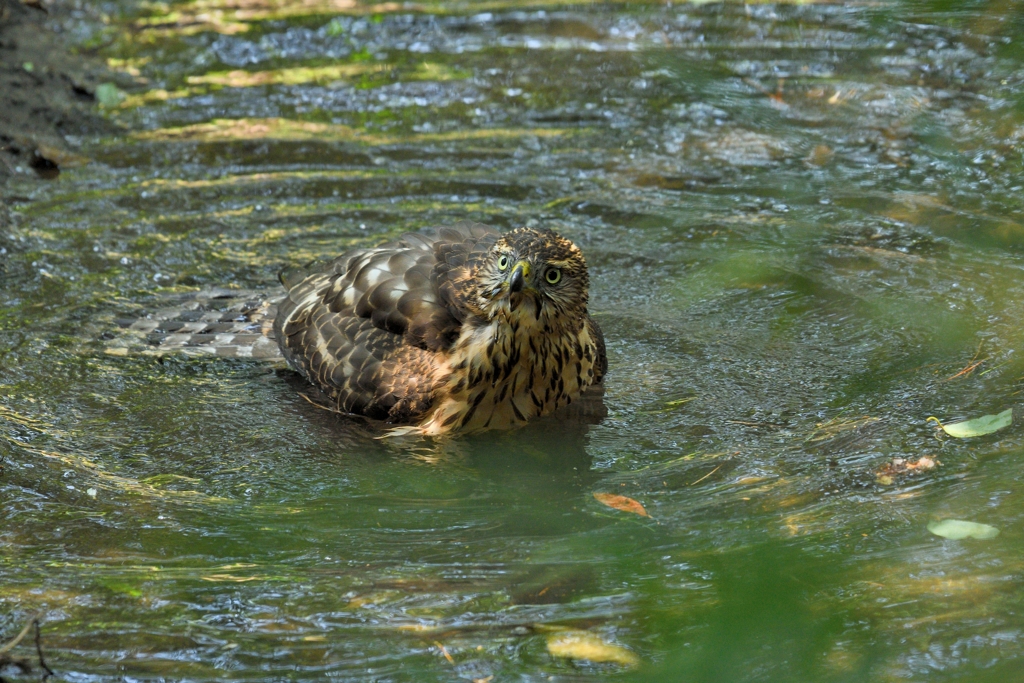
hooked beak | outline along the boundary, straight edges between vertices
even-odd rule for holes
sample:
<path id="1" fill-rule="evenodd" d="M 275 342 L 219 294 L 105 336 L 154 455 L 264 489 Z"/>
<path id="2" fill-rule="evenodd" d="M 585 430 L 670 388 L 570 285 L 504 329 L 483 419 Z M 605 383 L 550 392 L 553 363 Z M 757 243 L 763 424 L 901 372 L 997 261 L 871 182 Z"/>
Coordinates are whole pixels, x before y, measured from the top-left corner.
<path id="1" fill-rule="evenodd" d="M 509 284 L 509 289 L 511 293 L 517 293 L 523 290 L 525 283 L 524 273 L 522 268 L 517 267 L 513 272 Z"/>
<path id="2" fill-rule="evenodd" d="M 515 297 L 511 296 L 521 293 L 526 286 L 526 281 L 530 273 L 530 264 L 526 261 L 519 261 L 515 266 L 509 279 L 509 289 L 510 297 L 509 302 L 510 306 L 510 310 L 514 310 L 518 304 L 522 297 Z"/>

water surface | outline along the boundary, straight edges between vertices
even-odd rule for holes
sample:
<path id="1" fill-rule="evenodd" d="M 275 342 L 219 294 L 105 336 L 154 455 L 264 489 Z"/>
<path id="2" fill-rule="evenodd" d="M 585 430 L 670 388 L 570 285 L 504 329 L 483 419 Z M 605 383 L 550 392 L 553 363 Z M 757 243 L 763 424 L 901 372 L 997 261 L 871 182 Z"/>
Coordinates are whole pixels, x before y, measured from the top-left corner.
<path id="1" fill-rule="evenodd" d="M 82 142 L 91 163 L 45 183 L 27 175 L 16 181 L 18 223 L 0 239 L 0 635 L 5 641 L 39 610 L 49 663 L 66 680 L 640 681 L 1007 681 L 1024 674 L 1023 431 L 1017 426 L 972 441 L 943 438 L 928 416 L 951 422 L 1016 407 L 1024 382 L 1022 175 L 1024 15 L 1018 2 L 903 2 L 799 5 L 451 2 L 197 2 L 95 5 L 108 21 L 66 19 L 68 39 L 125 72 L 126 100 L 108 112 L 125 133 Z M 592 311 L 608 339 L 607 417 L 436 442 L 390 445 L 368 426 L 321 411 L 304 399 L 294 373 L 260 361 L 112 353 L 116 318 L 144 314 L 207 287 L 271 292 L 280 268 L 465 217 L 504 227 L 551 226 L 581 244 L 592 270 Z M 546 642 L 562 629 L 584 630 L 636 654 L 636 667 L 554 658 Z M 1001 530 L 996 539 L 951 541 L 928 533 L 927 522 L 947 518 L 984 522 Z M 603 507 L 593 493 L 618 493 L 643 503 L 650 519 Z M 892 462 L 927 457 L 940 464 L 903 473 Z"/>

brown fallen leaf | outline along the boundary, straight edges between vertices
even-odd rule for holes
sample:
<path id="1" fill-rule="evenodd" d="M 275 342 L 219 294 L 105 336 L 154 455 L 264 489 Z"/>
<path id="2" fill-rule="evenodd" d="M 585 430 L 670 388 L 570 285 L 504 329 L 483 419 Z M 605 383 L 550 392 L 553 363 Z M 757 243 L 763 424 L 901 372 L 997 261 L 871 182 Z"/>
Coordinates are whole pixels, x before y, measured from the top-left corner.
<path id="1" fill-rule="evenodd" d="M 645 517 L 650 516 L 642 504 L 635 500 L 621 495 L 596 492 L 592 494 L 597 501 L 607 506 L 624 512 L 628 512 Z"/>
<path id="2" fill-rule="evenodd" d="M 916 471 L 924 471 L 932 469 L 942 463 L 928 456 L 923 456 L 916 461 L 912 462 L 902 458 L 894 458 L 891 463 L 887 463 L 880 468 L 876 473 L 876 479 L 878 483 L 887 486 L 893 484 L 896 476 L 912 473 Z"/>
<path id="3" fill-rule="evenodd" d="M 610 643 L 590 632 L 579 630 L 571 630 L 550 635 L 547 640 L 547 648 L 549 653 L 554 656 L 578 660 L 585 660 L 597 663 L 615 663 L 625 666 L 633 666 L 639 663 L 638 657 L 631 651 L 621 646 Z"/>
<path id="4" fill-rule="evenodd" d="M 835 155 L 834 151 L 826 145 L 822 144 L 815 147 L 804 160 L 805 164 L 821 167 L 826 165 L 831 162 Z"/>

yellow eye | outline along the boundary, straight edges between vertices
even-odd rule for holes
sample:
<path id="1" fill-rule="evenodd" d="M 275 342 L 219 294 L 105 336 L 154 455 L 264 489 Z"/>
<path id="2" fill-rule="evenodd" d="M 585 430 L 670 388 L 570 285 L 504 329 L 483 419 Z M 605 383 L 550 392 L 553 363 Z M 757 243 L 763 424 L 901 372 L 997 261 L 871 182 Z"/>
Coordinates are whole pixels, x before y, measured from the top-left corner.
<path id="1" fill-rule="evenodd" d="M 507 255 L 503 255 L 499 258 L 498 265 L 500 270 L 505 271 L 509 266 L 509 258 Z"/>
<path id="2" fill-rule="evenodd" d="M 552 284 L 557 284 L 561 279 L 561 271 L 556 268 L 552 268 L 547 271 L 545 277 L 547 283 Z"/>

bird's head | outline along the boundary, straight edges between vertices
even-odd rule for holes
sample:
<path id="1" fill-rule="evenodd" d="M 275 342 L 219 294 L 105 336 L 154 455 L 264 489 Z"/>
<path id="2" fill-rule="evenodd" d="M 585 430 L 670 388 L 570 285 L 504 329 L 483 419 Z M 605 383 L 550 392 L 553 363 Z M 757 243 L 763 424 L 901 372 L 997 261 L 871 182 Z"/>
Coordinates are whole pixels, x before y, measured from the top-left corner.
<path id="1" fill-rule="evenodd" d="M 505 234 L 496 242 L 476 271 L 480 307 L 489 319 L 503 313 L 512 321 L 535 322 L 559 318 L 579 322 L 587 309 L 589 281 L 586 263 L 581 250 L 571 241 L 550 230 L 523 227 Z"/>

